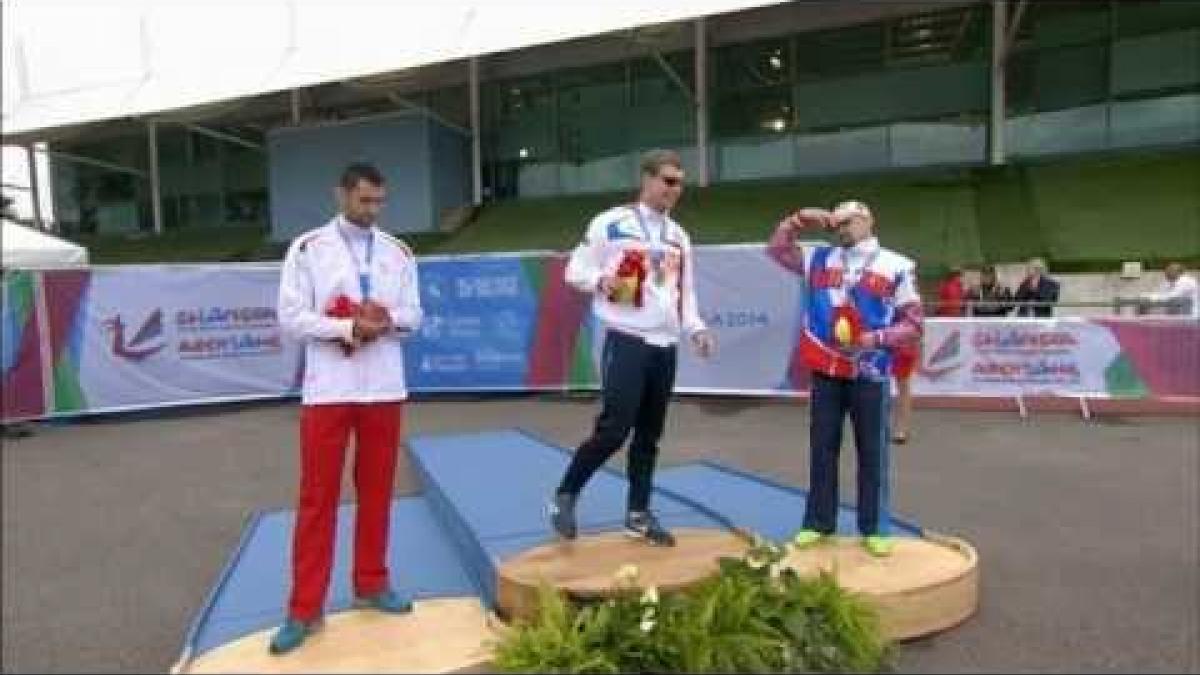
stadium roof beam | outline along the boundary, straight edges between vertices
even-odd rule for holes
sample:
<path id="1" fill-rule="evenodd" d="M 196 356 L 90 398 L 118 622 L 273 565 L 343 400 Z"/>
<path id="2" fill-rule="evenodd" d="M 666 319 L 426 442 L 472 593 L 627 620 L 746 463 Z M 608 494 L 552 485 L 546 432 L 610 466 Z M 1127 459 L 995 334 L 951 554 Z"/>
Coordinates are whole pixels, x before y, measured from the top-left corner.
<path id="1" fill-rule="evenodd" d="M 1019 30 L 1024 13 L 1028 3 L 1028 0 L 1019 0 L 1019 1 L 1007 30 L 1005 41 L 1005 51 L 1006 55 L 1011 50 Z"/>
<path id="2" fill-rule="evenodd" d="M 299 126 L 301 118 L 301 93 L 299 89 L 291 89 L 289 94 L 290 112 L 290 121 L 293 126 Z"/>
<path id="3" fill-rule="evenodd" d="M 635 44 L 648 47 L 650 54 L 663 70 L 671 81 L 678 86 L 692 104 L 696 103 L 696 93 L 683 79 L 678 73 L 662 55 L 661 50 L 655 45 L 650 43 L 646 40 L 642 39 L 641 35 L 637 29 L 628 32 L 628 39 Z"/>
<path id="4" fill-rule="evenodd" d="M 378 83 L 350 80 L 341 84 L 350 89 L 374 94 L 381 97 L 402 108 L 415 111 L 432 119 L 443 125 L 464 135 L 470 135 L 471 131 L 460 124 L 454 123 L 427 106 L 421 104 L 406 98 L 395 90 L 387 81 L 379 81 Z"/>
<path id="5" fill-rule="evenodd" d="M 991 77 L 991 91 L 987 142 L 988 148 L 988 160 L 991 165 L 1005 164 L 1004 128 L 1007 105 L 1005 87 L 1006 74 L 1007 20 L 1007 0 L 992 0 L 993 18 L 992 24 Z"/>
<path id="6" fill-rule="evenodd" d="M 445 126 L 466 135 L 471 135 L 471 131 L 446 119 L 435 111 L 428 107 L 412 101 L 394 92 L 389 92 L 386 96 L 389 100 L 403 108 L 415 111 L 427 116 Z"/>
<path id="7" fill-rule="evenodd" d="M 693 99 L 696 117 L 697 182 L 700 187 L 709 186 L 708 132 L 707 41 L 707 28 L 705 19 L 701 17 L 694 21 L 694 51 L 695 61 L 694 70 L 695 84 L 695 95 Z"/>
<path id="8" fill-rule="evenodd" d="M 479 207 L 482 203 L 482 159 L 480 109 L 479 57 L 472 57 L 468 62 L 468 81 L 469 111 L 471 139 L 472 173 L 472 204 Z"/>
<path id="9" fill-rule="evenodd" d="M 29 178 L 29 184 L 35 225 L 40 230 L 45 229 L 45 225 L 42 214 L 41 205 L 41 193 L 38 174 L 38 163 L 35 155 L 33 143 L 30 143 L 25 145 Z"/>
<path id="10" fill-rule="evenodd" d="M 111 171 L 130 174 L 142 179 L 146 179 L 146 172 L 142 170 L 105 161 L 58 150 L 47 149 L 42 151 L 47 155 L 55 159 L 66 160 L 74 163 L 92 166 L 104 169 Z"/>
<path id="11" fill-rule="evenodd" d="M 196 133 L 208 136 L 212 138 L 260 152 L 264 152 L 263 145 L 240 137 L 235 135 L 222 132 L 199 125 L 190 123 L 183 123 L 181 126 Z"/>
<path id="12" fill-rule="evenodd" d="M 163 219 L 161 197 L 161 187 L 157 129 L 158 121 L 150 117 L 146 122 L 148 147 L 148 156 L 150 168 L 150 181 L 152 222 L 155 235 L 161 235 L 163 231 Z"/>

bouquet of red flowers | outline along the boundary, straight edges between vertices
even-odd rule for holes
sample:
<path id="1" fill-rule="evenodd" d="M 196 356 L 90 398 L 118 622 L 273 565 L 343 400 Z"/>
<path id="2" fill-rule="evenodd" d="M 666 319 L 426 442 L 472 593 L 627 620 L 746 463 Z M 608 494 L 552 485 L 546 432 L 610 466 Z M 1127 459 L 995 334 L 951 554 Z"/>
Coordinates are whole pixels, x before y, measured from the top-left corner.
<path id="1" fill-rule="evenodd" d="M 629 304 L 640 308 L 643 303 L 643 287 L 647 273 L 647 261 L 645 252 L 638 250 L 630 250 L 625 252 L 616 270 L 616 283 L 608 298 L 611 302 Z"/>
<path id="2" fill-rule="evenodd" d="M 351 342 L 338 340 L 343 353 L 348 357 L 357 348 L 363 344 L 371 341 L 391 328 L 391 318 L 386 307 L 370 299 L 360 304 L 353 301 L 343 294 L 339 294 L 328 303 L 324 315 L 334 318 L 351 319 L 355 322 L 354 335 Z"/>
<path id="3" fill-rule="evenodd" d="M 345 318 L 354 319 L 360 314 L 361 309 L 359 304 L 352 301 L 345 294 L 340 294 L 332 299 L 326 308 L 325 315 L 334 318 L 347 319 Z M 357 346 L 357 340 L 353 342 L 348 343 L 343 340 L 338 340 L 344 355 L 349 356 Z"/>

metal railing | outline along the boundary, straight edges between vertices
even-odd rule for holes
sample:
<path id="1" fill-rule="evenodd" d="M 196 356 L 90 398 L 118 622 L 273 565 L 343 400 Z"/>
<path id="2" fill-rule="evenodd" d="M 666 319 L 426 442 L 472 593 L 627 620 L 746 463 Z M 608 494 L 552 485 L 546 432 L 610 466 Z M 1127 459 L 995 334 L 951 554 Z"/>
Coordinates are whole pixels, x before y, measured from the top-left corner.
<path id="1" fill-rule="evenodd" d="M 1062 317 L 1077 315 L 1069 310 L 1076 309 L 1107 309 L 1112 316 L 1134 316 L 1148 318 L 1163 318 L 1180 319 L 1193 318 L 1190 303 L 1183 301 L 1155 301 L 1136 297 L 1118 297 L 1105 301 L 1079 301 L 1075 300 L 1050 302 L 1029 301 L 991 302 L 962 302 L 963 312 L 961 317 L 989 319 L 1027 318 L 1020 315 L 1019 310 L 1026 309 L 1051 308 L 1051 316 Z M 937 311 L 944 303 L 931 299 L 921 301 L 927 317 L 937 317 Z M 998 307 L 1008 308 L 1004 314 L 987 313 L 983 314 L 973 314 L 973 308 L 992 310 Z M 1087 314 L 1095 317 L 1094 311 Z M 1064 313 L 1057 310 L 1068 310 Z"/>

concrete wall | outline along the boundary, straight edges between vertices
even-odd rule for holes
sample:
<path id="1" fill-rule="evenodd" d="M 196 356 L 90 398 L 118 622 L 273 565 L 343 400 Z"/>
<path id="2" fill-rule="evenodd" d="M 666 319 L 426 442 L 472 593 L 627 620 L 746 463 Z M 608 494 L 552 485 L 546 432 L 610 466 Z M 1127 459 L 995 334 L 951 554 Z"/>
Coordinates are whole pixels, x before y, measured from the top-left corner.
<path id="1" fill-rule="evenodd" d="M 342 169 L 351 162 L 362 161 L 373 163 L 385 174 L 389 196 L 379 224 L 385 229 L 394 232 L 423 232 L 436 230 L 439 210 L 469 202 L 469 163 L 463 160 L 465 141 L 419 114 L 403 113 L 346 122 L 275 130 L 268 137 L 270 191 L 271 199 L 271 238 L 276 241 L 286 241 L 325 222 L 337 212 L 334 189 Z"/>

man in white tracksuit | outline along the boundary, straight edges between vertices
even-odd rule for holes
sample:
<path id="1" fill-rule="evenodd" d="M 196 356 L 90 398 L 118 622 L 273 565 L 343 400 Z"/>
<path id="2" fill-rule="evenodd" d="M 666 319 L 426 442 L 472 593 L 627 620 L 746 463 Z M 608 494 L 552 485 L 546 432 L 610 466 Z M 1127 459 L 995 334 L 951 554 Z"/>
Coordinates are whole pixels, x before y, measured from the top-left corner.
<path id="1" fill-rule="evenodd" d="M 301 415 L 301 478 L 293 545 L 292 588 L 286 620 L 269 645 L 271 653 L 280 654 L 296 649 L 319 624 L 327 592 L 332 564 L 336 518 L 347 441 L 352 430 L 355 436 L 354 478 L 358 504 L 355 518 L 353 582 L 357 603 L 395 614 L 411 610 L 411 595 L 391 589 L 386 558 L 392 488 L 401 432 L 402 403 L 407 397 L 402 339 L 420 325 L 422 317 L 415 257 L 405 244 L 375 226 L 384 198 L 384 179 L 372 165 L 352 164 L 344 170 L 337 192 L 342 212 L 327 224 L 298 237 L 287 251 L 281 274 L 277 315 L 285 332 L 304 343 L 305 359 Z"/>
<path id="2" fill-rule="evenodd" d="M 652 477 L 676 371 L 676 346 L 681 334 L 688 336 L 699 356 L 708 357 L 715 344 L 698 312 L 691 245 L 685 230 L 668 215 L 682 192 L 683 173 L 677 152 L 658 150 L 646 153 L 643 159 L 639 202 L 610 209 L 593 218 L 582 242 L 574 250 L 565 273 L 567 283 L 593 295 L 593 310 L 606 329 L 602 361 L 602 408 L 590 437 L 579 446 L 549 506 L 552 526 L 563 539 L 577 536 L 575 509 L 578 494 L 596 470 L 622 446 L 631 429 L 633 433 L 628 460 L 629 493 L 626 532 L 656 545 L 672 546 L 675 540 L 649 509 Z"/>

